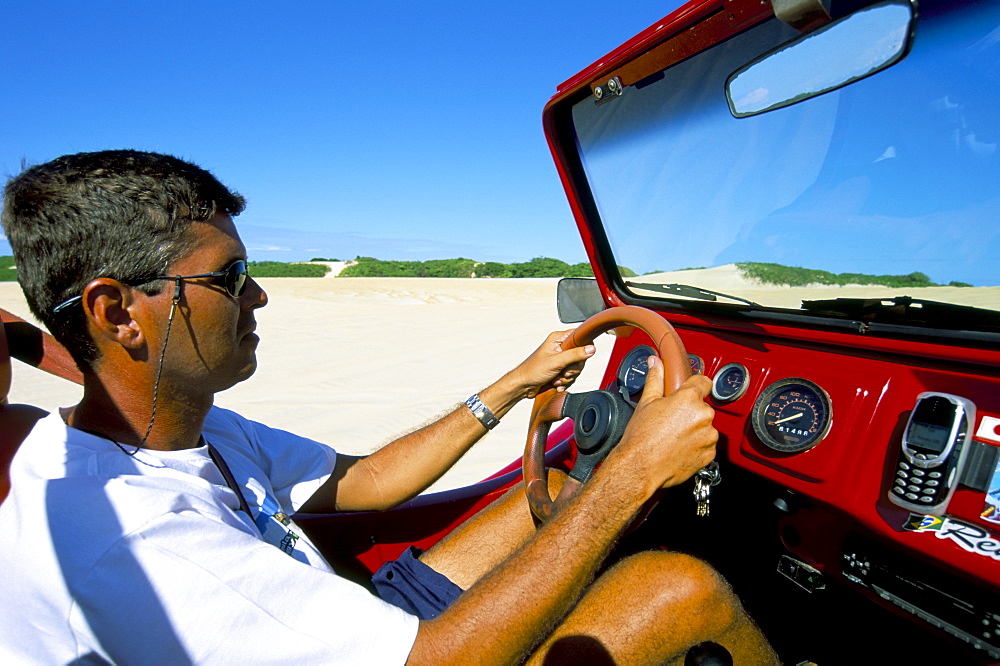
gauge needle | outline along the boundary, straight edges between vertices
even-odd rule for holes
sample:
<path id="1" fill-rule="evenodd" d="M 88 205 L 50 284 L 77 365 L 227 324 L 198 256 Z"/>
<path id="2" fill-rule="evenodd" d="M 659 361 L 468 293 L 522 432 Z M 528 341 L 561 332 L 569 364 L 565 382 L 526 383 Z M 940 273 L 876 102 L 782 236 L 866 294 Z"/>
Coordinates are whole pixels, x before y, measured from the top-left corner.
<path id="1" fill-rule="evenodd" d="M 648 374 L 647 373 L 637 368 L 633 368 L 632 371 L 642 375 Z"/>
<path id="2" fill-rule="evenodd" d="M 801 417 L 803 415 L 802 411 L 788 417 L 774 421 L 775 425 L 796 419 Z"/>

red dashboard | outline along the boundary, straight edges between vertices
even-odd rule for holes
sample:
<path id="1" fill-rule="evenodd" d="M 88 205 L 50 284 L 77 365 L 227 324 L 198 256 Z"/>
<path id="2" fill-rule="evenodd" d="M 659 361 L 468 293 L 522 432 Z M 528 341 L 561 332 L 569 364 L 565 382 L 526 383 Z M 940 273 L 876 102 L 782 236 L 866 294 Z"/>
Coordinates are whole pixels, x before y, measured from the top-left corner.
<path id="1" fill-rule="evenodd" d="M 761 532 L 777 532 L 784 548 L 798 561 L 815 569 L 820 576 L 858 584 L 855 589 L 899 613 L 899 606 L 940 626 L 939 617 L 954 625 L 998 624 L 992 611 L 977 619 L 983 604 L 994 605 L 1000 589 L 1000 535 L 995 524 L 984 520 L 985 492 L 960 485 L 941 518 L 922 517 L 889 501 L 903 432 L 918 395 L 929 390 L 958 395 L 974 402 L 973 446 L 994 457 L 1000 435 L 994 431 L 1000 420 L 1000 354 L 985 350 L 962 350 L 925 343 L 899 344 L 835 332 L 753 326 L 751 331 L 694 316 L 670 316 L 689 354 L 697 356 L 707 376 L 715 378 L 723 367 L 738 362 L 745 370 L 745 393 L 732 400 L 707 399 L 716 408 L 715 426 L 720 433 L 719 460 L 723 462 L 723 485 L 738 470 L 746 478 L 765 480 L 777 510 L 778 521 L 763 518 L 757 509 L 747 511 L 746 520 L 757 524 Z M 796 453 L 783 453 L 765 445 L 752 424 L 759 397 L 769 386 L 788 378 L 798 378 L 816 384 L 829 399 L 829 430 L 812 448 Z M 924 602 L 932 611 L 910 605 L 885 576 L 932 587 L 927 580 L 939 580 L 942 571 L 952 580 L 943 596 L 966 616 L 954 620 L 934 602 Z M 631 349 L 650 342 L 640 330 L 618 339 L 602 385 L 612 385 Z M 975 609 L 952 599 L 956 585 L 982 601 Z M 980 356 L 977 364 L 956 357 L 956 352 Z"/>

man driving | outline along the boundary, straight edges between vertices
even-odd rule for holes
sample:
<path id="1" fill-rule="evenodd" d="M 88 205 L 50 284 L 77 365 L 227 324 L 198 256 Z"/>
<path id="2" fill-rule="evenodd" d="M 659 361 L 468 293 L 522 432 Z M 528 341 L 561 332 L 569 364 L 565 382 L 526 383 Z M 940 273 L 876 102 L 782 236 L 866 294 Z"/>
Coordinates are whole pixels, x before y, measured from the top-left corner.
<path id="1" fill-rule="evenodd" d="M 548 387 L 566 390 L 594 348 L 561 348 L 569 332 L 551 334 L 525 361 L 449 414 L 365 457 L 339 455 L 328 446 L 259 424 L 213 405 L 214 395 L 252 376 L 256 365 L 255 312 L 268 297 L 248 273 L 246 251 L 233 222 L 246 203 L 204 169 L 171 156 L 125 150 L 69 155 L 29 169 L 7 183 L 2 220 L 28 304 L 77 362 L 85 380 L 82 401 L 40 420 L 11 462 L 11 494 L 0 507 L 0 585 L 7 600 L 0 608 L 0 654 L 15 662 L 60 663 L 508 663 L 601 657 L 608 663 L 660 663 L 682 658 L 689 646 L 712 640 L 728 648 L 737 663 L 771 663 L 775 656 L 724 580 L 706 564 L 686 555 L 664 552 L 638 554 L 595 576 L 621 533 L 658 489 L 682 483 L 715 457 L 715 438 L 706 377 L 694 376 L 670 396 L 663 396 L 663 363 L 651 357 L 647 388 L 622 440 L 597 472 L 557 514 L 538 528 L 527 507 L 522 486 L 517 487 L 424 553 L 410 551 L 375 574 L 375 594 L 340 577 L 289 518 L 293 513 L 385 510 L 413 498 L 442 475 L 518 402 Z M 564 477 L 551 471 L 548 486 L 556 493 Z"/>

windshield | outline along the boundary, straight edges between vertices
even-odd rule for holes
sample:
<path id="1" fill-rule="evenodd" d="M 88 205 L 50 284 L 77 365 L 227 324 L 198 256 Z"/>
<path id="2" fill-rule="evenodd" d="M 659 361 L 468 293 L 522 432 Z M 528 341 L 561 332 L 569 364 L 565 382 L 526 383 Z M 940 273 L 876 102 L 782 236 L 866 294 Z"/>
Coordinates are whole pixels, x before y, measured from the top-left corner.
<path id="1" fill-rule="evenodd" d="M 858 303 L 839 308 L 832 299 L 887 299 L 900 297 L 987 309 L 986 313 L 961 319 L 960 329 L 999 332 L 1000 291 L 997 264 L 1000 253 L 1000 53 L 1000 3 L 980 3 L 980 7 L 944 13 L 922 9 L 911 52 L 896 64 L 868 78 L 793 105 L 749 117 L 735 118 L 727 105 L 726 78 L 743 66 L 799 35 L 776 18 L 626 89 L 621 96 L 598 105 L 592 96 L 574 105 L 572 115 L 579 154 L 613 257 L 605 264 L 618 266 L 625 295 L 682 302 L 713 301 L 746 311 L 755 307 L 791 309 L 810 315 L 856 318 L 864 314 Z M 938 324 L 925 317 L 894 317 L 894 325 L 955 329 L 955 318 L 946 311 Z M 883 304 L 899 311 L 899 301 Z"/>

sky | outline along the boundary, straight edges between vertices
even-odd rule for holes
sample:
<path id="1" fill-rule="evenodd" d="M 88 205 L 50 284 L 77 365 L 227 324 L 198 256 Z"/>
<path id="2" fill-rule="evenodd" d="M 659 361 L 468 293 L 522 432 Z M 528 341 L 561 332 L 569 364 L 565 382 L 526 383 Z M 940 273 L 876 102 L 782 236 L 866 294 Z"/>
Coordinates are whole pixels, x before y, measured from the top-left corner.
<path id="1" fill-rule="evenodd" d="M 170 153 L 202 165 L 248 199 L 248 208 L 237 220 L 251 259 L 295 261 L 319 257 L 347 259 L 360 255 L 399 260 L 461 257 L 510 262 L 548 255 L 573 263 L 587 260 L 541 129 L 541 111 L 558 85 L 672 11 L 680 1 L 513 0 L 491 3 L 446 1 L 345 3 L 335 0 L 288 3 L 211 0 L 110 1 L 40 1 L 7 3 L 1 20 L 0 174 L 6 179 L 29 165 L 78 151 L 129 148 Z M 0 255 L 11 252 L 0 236 Z"/>

